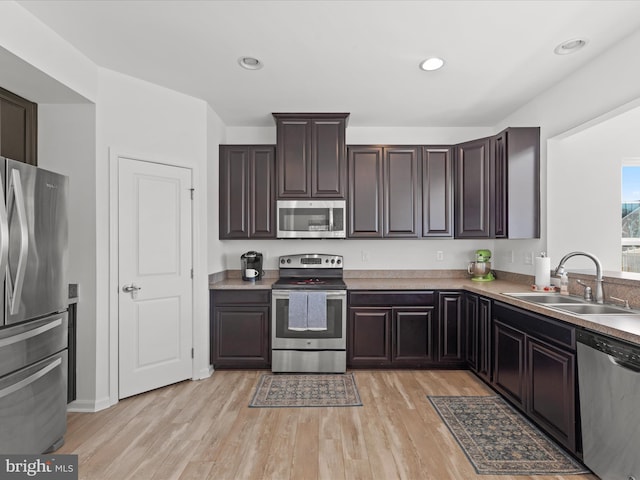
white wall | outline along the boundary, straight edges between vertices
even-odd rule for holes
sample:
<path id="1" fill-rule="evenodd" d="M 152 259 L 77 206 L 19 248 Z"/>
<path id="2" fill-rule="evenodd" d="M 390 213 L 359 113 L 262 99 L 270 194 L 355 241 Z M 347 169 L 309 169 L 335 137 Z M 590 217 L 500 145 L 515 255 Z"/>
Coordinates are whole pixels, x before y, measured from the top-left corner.
<path id="1" fill-rule="evenodd" d="M 194 203 L 194 330 L 196 357 L 195 378 L 208 375 L 208 294 L 207 271 L 207 107 L 205 102 L 140 80 L 105 69 L 100 69 L 97 108 L 96 175 L 97 255 L 98 260 L 96 329 L 98 342 L 96 348 L 96 410 L 117 400 L 117 382 L 108 373 L 117 369 L 117 351 L 109 341 L 113 325 L 117 318 L 115 295 L 110 296 L 109 291 L 116 291 L 118 279 L 108 278 L 115 259 L 109 257 L 109 200 L 113 186 L 109 185 L 110 171 L 110 155 L 125 154 L 138 158 L 158 161 L 192 168 L 196 193 Z"/>
<path id="2" fill-rule="evenodd" d="M 212 273 L 224 270 L 224 245 L 219 239 L 219 203 L 218 199 L 219 195 L 219 144 L 226 143 L 225 132 L 225 125 L 216 113 L 209 106 L 207 109 L 207 156 L 208 160 L 207 181 L 207 205 L 208 217 L 207 221 L 208 253 L 208 263 L 207 272 Z"/>
<path id="3" fill-rule="evenodd" d="M 65 95 L 81 97 L 90 101 L 95 101 L 97 86 L 97 72 L 96 65 L 81 53 L 21 6 L 12 1 L 0 1 L 0 46 L 20 60 L 17 65 L 13 64 L 10 69 L 0 73 L 3 83 L 3 87 L 38 103 L 48 103 L 53 95 L 61 94 L 63 89 L 67 90 Z M 16 68 L 21 72 L 26 71 L 22 62 L 33 67 L 34 71 L 29 73 L 28 77 L 17 78 L 12 75 L 11 69 Z M 0 55 L 0 59 L 12 62 L 11 58 Z M 42 86 L 47 82 L 48 90 L 43 90 Z M 5 69 L 9 64 L 2 62 Z"/>
<path id="4" fill-rule="evenodd" d="M 621 218 L 620 213 L 621 191 L 621 167 L 624 159 L 640 159 L 640 138 L 637 133 L 640 129 L 640 106 L 562 138 L 550 140 L 548 150 L 549 166 L 549 179 L 547 187 L 549 203 L 548 220 L 554 227 L 548 234 L 549 254 L 558 259 L 572 250 L 580 250 L 594 253 L 601 261 L 605 269 L 617 271 L 621 269 Z M 567 266 L 582 265 L 593 268 L 587 261 L 576 258 Z"/>
<path id="5" fill-rule="evenodd" d="M 640 50 L 640 32 L 635 32 L 586 66 L 523 106 L 501 122 L 501 126 L 516 126 L 537 125 L 541 127 L 541 214 L 542 238 L 538 241 L 496 241 L 496 255 L 503 258 L 510 249 L 554 252 L 550 254 L 553 265 L 568 251 L 592 248 L 595 254 L 606 258 L 606 269 L 619 270 L 609 252 L 601 249 L 601 245 L 610 242 L 611 225 L 599 229 L 600 222 L 609 222 L 602 217 L 602 206 L 597 199 L 615 197 L 618 202 L 620 198 L 613 183 L 612 170 L 601 171 L 604 188 L 596 188 L 596 175 L 591 168 L 579 168 L 578 164 L 586 166 L 589 162 L 575 158 L 581 148 L 583 153 L 588 152 L 589 146 L 582 147 L 567 143 L 564 147 L 558 144 L 547 151 L 548 142 L 556 137 L 560 139 L 606 120 L 611 116 L 610 112 L 622 109 L 640 99 L 640 63 L 634 60 Z M 585 226 L 580 228 L 581 235 L 569 234 L 566 225 L 573 225 L 572 217 L 578 213 L 583 217 Z M 599 152 L 614 147 L 603 138 L 600 146 L 595 138 L 590 145 Z M 589 261 L 575 258 L 570 267 L 593 268 Z M 516 264 L 511 271 L 526 273 L 527 268 Z M 586 131 L 580 138 L 586 140 L 593 134 Z M 587 209 L 581 209 L 580 204 L 587 197 Z M 605 155 L 594 152 L 589 158 Z M 609 214 L 619 216 L 619 208 Z M 588 218 L 594 219 L 589 230 Z M 556 232 L 568 233 L 564 237 Z M 623 153 L 614 149 L 615 154 Z"/>
<path id="6" fill-rule="evenodd" d="M 95 164 L 95 106 L 91 104 L 76 105 L 68 104 L 63 105 L 39 104 L 38 109 L 39 122 L 38 127 L 39 166 L 69 176 L 69 229 L 68 282 L 79 284 L 79 300 L 77 306 L 78 319 L 77 330 L 77 353 L 79 361 L 77 365 L 77 396 L 79 404 L 91 403 L 95 397 L 96 345 L 96 242 L 95 189 L 96 185 Z"/>

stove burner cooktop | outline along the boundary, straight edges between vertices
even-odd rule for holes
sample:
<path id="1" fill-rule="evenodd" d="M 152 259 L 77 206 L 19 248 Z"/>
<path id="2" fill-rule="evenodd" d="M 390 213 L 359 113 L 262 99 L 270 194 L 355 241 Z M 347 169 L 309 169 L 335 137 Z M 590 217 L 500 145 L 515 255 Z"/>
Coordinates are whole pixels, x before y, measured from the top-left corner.
<path id="1" fill-rule="evenodd" d="M 325 280 L 309 278 L 310 279 L 296 280 L 292 281 L 296 284 L 301 285 L 312 285 L 323 284 L 327 283 Z"/>
<path id="2" fill-rule="evenodd" d="M 280 289 L 310 289 L 333 290 L 342 290 L 346 289 L 346 285 L 343 280 L 343 257 L 339 255 L 319 254 L 294 254 L 296 255 L 281 256 L 279 260 L 279 267 L 280 279 L 273 284 L 273 288 Z"/>
<path id="3" fill-rule="evenodd" d="M 304 288 L 339 289 L 345 289 L 346 285 L 341 278 L 282 278 L 282 277 L 273 284 L 273 288 L 285 288 L 289 289 Z"/>

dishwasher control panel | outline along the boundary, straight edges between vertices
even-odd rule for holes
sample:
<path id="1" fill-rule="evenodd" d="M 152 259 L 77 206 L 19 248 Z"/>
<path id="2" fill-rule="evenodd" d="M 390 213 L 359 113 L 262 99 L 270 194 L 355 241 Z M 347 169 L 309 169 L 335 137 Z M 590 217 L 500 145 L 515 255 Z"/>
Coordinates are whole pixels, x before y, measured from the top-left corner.
<path id="1" fill-rule="evenodd" d="M 584 344 L 624 362 L 628 363 L 640 369 L 640 346 L 629 343 L 616 339 L 611 338 L 600 334 L 588 331 L 577 330 L 577 341 Z"/>

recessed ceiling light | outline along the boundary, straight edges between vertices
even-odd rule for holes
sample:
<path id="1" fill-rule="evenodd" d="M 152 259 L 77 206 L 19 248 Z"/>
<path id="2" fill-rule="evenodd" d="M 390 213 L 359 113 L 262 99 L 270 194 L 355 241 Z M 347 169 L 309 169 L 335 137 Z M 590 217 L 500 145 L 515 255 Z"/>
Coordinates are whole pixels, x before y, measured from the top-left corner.
<path id="1" fill-rule="evenodd" d="M 253 57 L 240 57 L 238 60 L 239 65 L 244 68 L 250 70 L 257 70 L 262 68 L 263 64 L 257 59 Z"/>
<path id="2" fill-rule="evenodd" d="M 441 68 L 444 64 L 444 60 L 440 58 L 436 57 L 431 57 L 421 62 L 420 67 L 422 70 L 429 71 L 437 70 Z"/>
<path id="3" fill-rule="evenodd" d="M 588 40 L 584 38 L 576 38 L 563 42 L 554 48 L 554 53 L 558 55 L 565 55 L 569 54 L 574 53 L 583 48 L 588 42 Z"/>

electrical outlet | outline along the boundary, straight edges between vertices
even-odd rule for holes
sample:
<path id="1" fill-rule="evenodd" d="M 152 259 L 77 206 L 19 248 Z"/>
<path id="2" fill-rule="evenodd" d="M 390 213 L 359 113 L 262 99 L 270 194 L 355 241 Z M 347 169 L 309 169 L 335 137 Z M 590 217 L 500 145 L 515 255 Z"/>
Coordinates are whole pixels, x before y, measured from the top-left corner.
<path id="1" fill-rule="evenodd" d="M 524 260 L 524 264 L 527 265 L 533 265 L 534 253 L 535 252 L 525 252 Z"/>
<path id="2" fill-rule="evenodd" d="M 369 252 L 367 251 L 361 251 L 361 258 L 362 262 L 368 262 L 370 257 Z"/>
<path id="3" fill-rule="evenodd" d="M 436 254 L 436 260 L 439 261 L 443 261 L 444 259 L 444 252 L 442 251 L 437 251 Z"/>
<path id="4" fill-rule="evenodd" d="M 512 250 L 510 250 L 505 254 L 506 260 L 509 264 L 513 264 L 514 262 L 514 251 Z"/>

